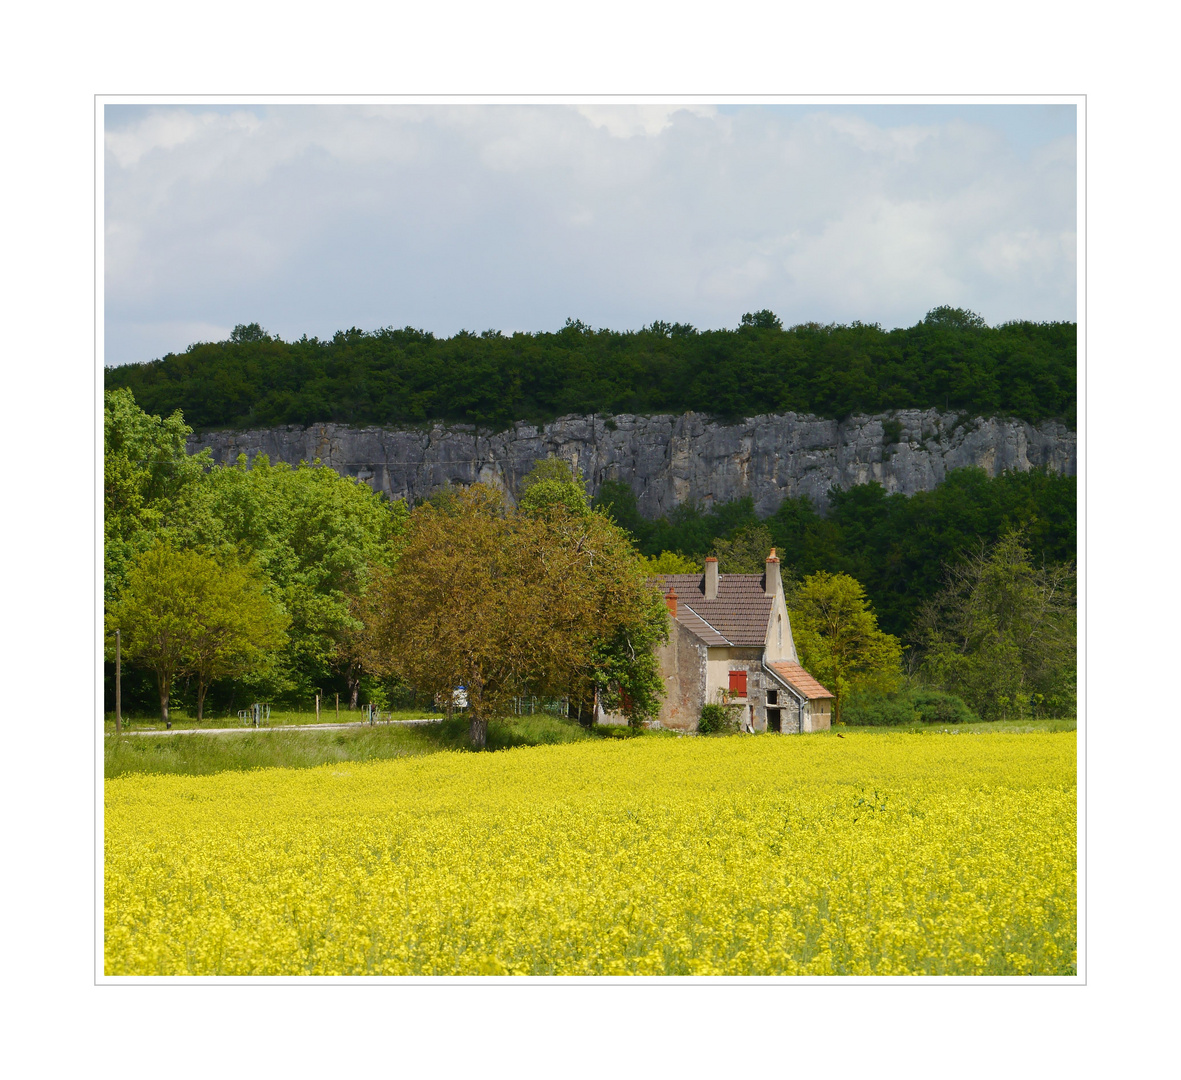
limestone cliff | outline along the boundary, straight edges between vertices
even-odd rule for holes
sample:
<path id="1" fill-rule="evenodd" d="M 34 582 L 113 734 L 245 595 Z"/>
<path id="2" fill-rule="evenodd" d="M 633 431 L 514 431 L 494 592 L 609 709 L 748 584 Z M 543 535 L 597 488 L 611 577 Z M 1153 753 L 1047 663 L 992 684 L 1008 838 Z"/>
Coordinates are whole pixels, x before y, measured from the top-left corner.
<path id="1" fill-rule="evenodd" d="M 839 422 L 794 413 L 758 416 L 727 425 L 698 414 L 612 417 L 566 416 L 540 427 L 523 422 L 506 431 L 492 434 L 461 424 L 398 429 L 320 424 L 249 431 L 210 432 L 190 439 L 190 450 L 211 446 L 215 460 L 228 464 L 241 453 L 294 463 L 318 459 L 341 474 L 358 477 L 393 498 L 422 499 L 442 484 L 484 481 L 515 495 L 518 483 L 536 460 L 553 453 L 580 467 L 593 494 L 604 480 L 619 479 L 631 484 L 643 515 L 656 518 L 688 500 L 707 506 L 749 495 L 761 516 L 773 511 L 785 496 L 807 495 L 823 508 L 829 489 L 877 480 L 890 492 L 912 493 L 933 488 L 952 468 L 981 465 L 990 475 L 1041 466 L 1073 476 L 1077 460 L 1077 434 L 1058 422 L 1029 423 L 1010 419 L 967 419 L 935 410 L 906 410 L 884 415 L 855 416 Z"/>

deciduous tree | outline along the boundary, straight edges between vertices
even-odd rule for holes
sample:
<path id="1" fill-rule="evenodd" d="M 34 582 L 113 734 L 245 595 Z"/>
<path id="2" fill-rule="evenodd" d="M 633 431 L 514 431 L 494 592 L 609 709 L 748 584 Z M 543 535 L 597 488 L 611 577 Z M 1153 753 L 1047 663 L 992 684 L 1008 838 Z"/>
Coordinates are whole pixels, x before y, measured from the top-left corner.
<path id="1" fill-rule="evenodd" d="M 557 695 L 596 685 L 614 692 L 632 713 L 652 709 L 652 641 L 665 631 L 663 601 L 650 585 L 625 535 L 601 514 L 547 501 L 533 513 L 510 510 L 499 493 L 478 484 L 456 495 L 445 510 L 428 503 L 413 510 L 405 543 L 393 568 L 381 572 L 369 598 L 369 664 L 399 674 L 419 690 L 447 699 L 459 685 L 466 689 L 473 747 L 484 747 L 488 720 L 506 711 L 513 697 L 526 693 Z"/>
<path id="2" fill-rule="evenodd" d="M 343 675 L 353 701 L 361 674 L 350 639 L 361 629 L 350 606 L 367 588 L 371 566 L 384 564 L 396 555 L 396 540 L 409 513 L 403 501 L 387 502 L 364 484 L 316 463 L 293 468 L 285 463 L 272 464 L 264 454 L 248 463 L 242 455 L 234 466 L 214 468 L 203 483 L 187 492 L 183 511 L 189 543 L 253 563 L 268 577 L 291 620 L 281 683 L 305 696 L 337 674 Z"/>
<path id="3" fill-rule="evenodd" d="M 713 544 L 713 554 L 719 558 L 719 572 L 729 574 L 736 573 L 745 574 L 762 573 L 765 568 L 767 554 L 775 544 L 770 530 L 764 523 L 756 526 L 748 526 L 741 529 L 729 540 L 718 539 Z"/>
<path id="4" fill-rule="evenodd" d="M 897 688 L 901 675 L 901 645 L 898 639 L 880 631 L 861 584 L 847 574 L 832 574 L 822 571 L 805 578 L 793 595 L 791 620 L 794 637 L 803 665 L 834 694 L 834 720 L 839 722 L 842 701 L 850 691 L 858 689 L 889 691 Z"/>
<path id="5" fill-rule="evenodd" d="M 221 567 L 214 558 L 197 551 L 178 550 L 160 540 L 134 560 L 117 599 L 106 610 L 107 631 L 122 630 L 122 651 L 129 661 L 145 666 L 156 673 L 162 719 L 170 729 L 169 703 L 176 677 L 190 674 L 198 679 L 198 710 L 211 679 L 222 675 L 237 674 L 265 661 L 266 653 L 282 645 L 287 617 L 280 607 L 266 597 L 259 577 L 240 566 Z"/>
<path id="6" fill-rule="evenodd" d="M 158 536 L 177 524 L 175 508 L 178 497 L 201 478 L 211 461 L 209 450 L 190 456 L 185 448 L 192 429 L 185 424 L 179 409 L 165 419 L 145 413 L 137 404 L 130 389 L 107 390 L 104 401 L 104 598 L 112 601 L 134 556 L 150 548 Z"/>
<path id="7" fill-rule="evenodd" d="M 946 568 L 943 590 L 920 610 L 914 637 L 923 654 L 921 669 L 930 681 L 961 694 L 987 720 L 1025 714 L 1039 698 L 1055 709 L 1070 712 L 1075 708 L 1077 633 L 1074 564 L 1035 564 L 1019 533 L 1008 533 L 995 543 Z"/>
<path id="8" fill-rule="evenodd" d="M 246 566 L 231 564 L 217 568 L 217 572 L 209 576 L 196 616 L 196 630 L 185 657 L 187 670 L 197 681 L 196 707 L 198 723 L 202 720 L 206 692 L 214 679 L 256 674 L 273 665 L 276 656 L 286 643 L 289 617 L 265 592 L 266 581 Z"/>
<path id="9" fill-rule="evenodd" d="M 664 574 L 690 574 L 702 572 L 702 565 L 700 560 L 688 557 L 675 552 L 663 551 L 658 555 L 651 556 L 644 559 L 644 568 L 647 573 L 652 576 Z"/>

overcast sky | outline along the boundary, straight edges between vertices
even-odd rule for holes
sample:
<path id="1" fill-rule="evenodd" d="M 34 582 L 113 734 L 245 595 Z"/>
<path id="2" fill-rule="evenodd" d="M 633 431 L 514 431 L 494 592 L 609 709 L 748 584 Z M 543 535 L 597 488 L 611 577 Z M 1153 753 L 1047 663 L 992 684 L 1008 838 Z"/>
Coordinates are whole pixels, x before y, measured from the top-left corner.
<path id="1" fill-rule="evenodd" d="M 911 325 L 940 303 L 970 308 L 992 322 L 1076 319 L 1076 111 L 1074 105 L 693 105 L 396 105 L 172 106 L 108 105 L 105 111 L 105 363 L 149 360 L 201 340 L 223 340 L 236 323 L 256 322 L 287 339 L 345 329 L 411 325 L 445 335 L 467 330 L 557 330 L 569 316 L 599 327 L 633 330 L 658 319 L 709 328 L 736 326 L 744 312 L 770 307 L 788 325 L 808 321 Z"/>

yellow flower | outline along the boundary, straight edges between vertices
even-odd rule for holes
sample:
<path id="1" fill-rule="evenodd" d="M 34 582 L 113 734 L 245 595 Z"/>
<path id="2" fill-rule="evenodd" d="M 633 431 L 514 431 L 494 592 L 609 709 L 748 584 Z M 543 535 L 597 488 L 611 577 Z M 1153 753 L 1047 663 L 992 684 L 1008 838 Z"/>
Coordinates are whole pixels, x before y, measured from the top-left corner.
<path id="1" fill-rule="evenodd" d="M 849 731 L 843 737 L 603 741 L 474 755 L 457 753 L 305 770 L 268 770 L 201 777 L 129 776 L 105 782 L 105 967 L 108 974 L 662 975 L 727 974 L 1073 974 L 1077 944 L 1074 734 L 991 734 L 972 739 Z"/>

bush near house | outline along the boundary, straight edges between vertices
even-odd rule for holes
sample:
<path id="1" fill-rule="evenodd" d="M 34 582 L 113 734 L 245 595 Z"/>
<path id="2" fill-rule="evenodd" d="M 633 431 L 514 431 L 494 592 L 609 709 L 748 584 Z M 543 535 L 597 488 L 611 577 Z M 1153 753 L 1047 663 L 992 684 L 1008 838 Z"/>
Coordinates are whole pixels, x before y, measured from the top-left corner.
<path id="1" fill-rule="evenodd" d="M 737 724 L 732 709 L 720 703 L 706 703 L 702 708 L 697 730 L 699 734 L 713 734 L 729 732 L 737 729 Z"/>

